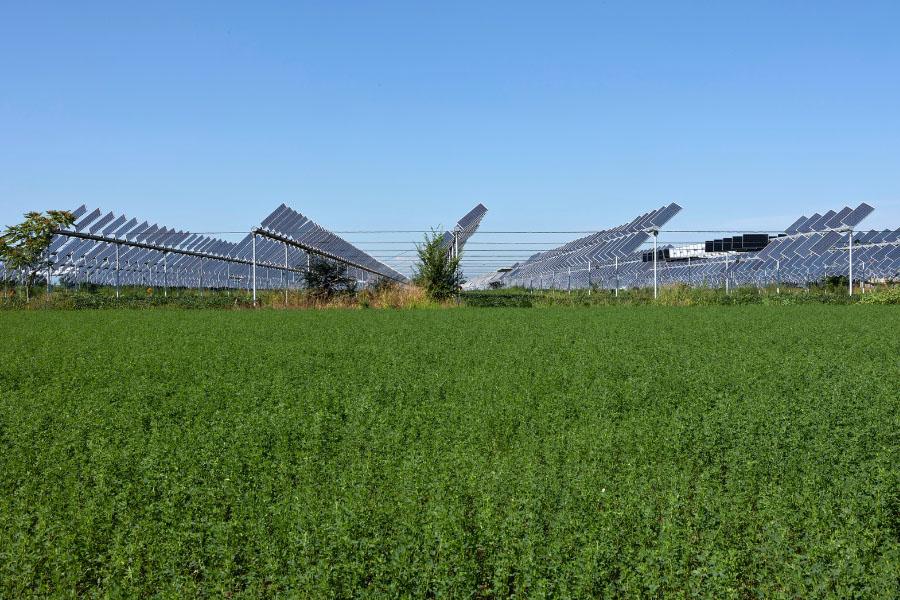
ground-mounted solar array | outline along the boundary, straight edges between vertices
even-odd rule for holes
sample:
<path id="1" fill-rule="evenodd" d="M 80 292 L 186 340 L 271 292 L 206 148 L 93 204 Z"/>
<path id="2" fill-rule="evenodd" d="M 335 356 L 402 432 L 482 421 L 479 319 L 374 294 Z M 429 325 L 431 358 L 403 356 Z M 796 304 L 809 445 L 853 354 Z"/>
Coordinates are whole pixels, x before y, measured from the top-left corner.
<path id="1" fill-rule="evenodd" d="M 72 212 L 77 220 L 72 227 L 55 235 L 48 250 L 47 274 L 69 284 L 90 283 L 100 285 L 235 289 L 287 289 L 301 286 L 304 274 L 313 259 L 334 261 L 346 265 L 349 275 L 364 284 L 379 277 L 405 282 L 405 276 L 283 204 L 236 243 L 203 234 L 182 231 L 97 209 L 91 211 L 83 205 Z"/>
<path id="2" fill-rule="evenodd" d="M 465 244 L 477 230 L 483 218 L 487 212 L 487 208 L 480 203 L 459 220 L 453 230 L 445 232 L 442 237 L 442 243 L 449 253 L 453 255 L 459 255 L 464 249 Z"/>
<path id="3" fill-rule="evenodd" d="M 670 228 L 670 222 L 683 208 L 674 203 L 643 213 L 625 224 L 592 232 L 550 249 L 526 248 L 531 254 L 517 248 L 543 245 L 539 239 L 523 242 L 498 241 L 489 234 L 536 234 L 541 232 L 478 231 L 488 209 L 480 202 L 440 238 L 449 255 L 460 255 L 465 288 L 520 287 L 539 289 L 627 289 L 677 285 L 732 288 L 744 286 L 793 285 L 802 286 L 831 277 L 844 277 L 859 283 L 896 282 L 900 277 L 900 229 L 866 230 L 860 225 L 875 209 L 866 203 L 800 217 L 780 231 L 723 231 L 694 242 L 672 242 L 672 233 L 697 235 L 697 231 Z M 71 228 L 56 235 L 48 252 L 45 275 L 66 285 L 148 286 L 157 288 L 280 289 L 300 288 L 313 259 L 340 262 L 361 287 L 383 278 L 403 283 L 414 270 L 418 240 L 384 241 L 366 238 L 353 243 L 321 226 L 284 203 L 237 241 L 175 229 L 83 206 L 74 211 L 78 221 Z M 0 265 L 0 279 L 23 280 L 23 272 L 7 273 Z M 361 231 L 365 234 L 398 233 L 389 231 Z M 384 248 L 384 243 L 407 247 Z"/>
<path id="4" fill-rule="evenodd" d="M 592 275 L 602 270 L 608 264 L 617 264 L 619 260 L 625 261 L 653 235 L 682 209 L 679 205 L 673 203 L 641 215 L 626 224 L 583 237 L 555 249 L 533 255 L 523 262 L 515 265 L 504 275 L 504 280 L 519 285 L 542 287 L 588 287 L 593 283 Z"/>
<path id="5" fill-rule="evenodd" d="M 640 216 L 628 224 L 581 238 L 552 250 L 534 255 L 505 269 L 475 277 L 466 285 L 470 290 L 490 287 L 520 287 L 540 289 L 635 288 L 677 284 L 713 287 L 760 286 L 785 284 L 804 285 L 832 276 L 841 276 L 860 281 L 896 281 L 900 276 L 900 230 L 859 231 L 859 224 L 875 209 L 863 203 L 854 208 L 849 207 L 801 217 L 781 232 L 745 232 L 697 243 L 657 245 L 656 235 L 681 208 L 674 204 Z"/>

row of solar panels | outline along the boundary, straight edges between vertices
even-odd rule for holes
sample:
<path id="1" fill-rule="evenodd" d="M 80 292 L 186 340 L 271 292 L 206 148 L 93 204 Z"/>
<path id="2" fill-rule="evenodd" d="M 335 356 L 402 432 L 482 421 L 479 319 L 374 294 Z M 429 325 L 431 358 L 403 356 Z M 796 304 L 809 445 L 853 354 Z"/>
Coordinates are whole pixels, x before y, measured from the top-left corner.
<path id="1" fill-rule="evenodd" d="M 661 285 L 674 284 L 721 286 L 726 280 L 733 285 L 759 285 L 778 281 L 801 283 L 818 280 L 827 275 L 848 275 L 849 269 L 848 234 L 874 210 L 865 202 L 854 208 L 850 207 L 798 219 L 779 235 L 749 234 L 705 242 L 705 252 L 679 252 L 677 247 L 665 246 L 657 250 L 657 279 Z M 594 286 L 606 288 L 623 287 L 644 287 L 653 284 L 653 251 L 634 251 L 627 255 L 605 251 L 610 231 L 628 231 L 629 244 L 646 242 L 648 235 L 636 230 L 653 211 L 634 220 L 630 224 L 582 238 L 550 252 L 538 254 L 521 264 L 516 264 L 507 272 L 487 275 L 472 282 L 469 287 L 478 288 L 500 281 L 504 286 L 515 286 L 572 289 Z M 900 280 L 900 230 L 854 232 L 853 261 L 855 275 L 872 280 Z M 656 219 L 665 223 L 666 212 Z"/>
<path id="2" fill-rule="evenodd" d="M 660 229 L 682 209 L 679 205 L 673 203 L 639 216 L 628 223 L 583 237 L 551 250 L 535 254 L 525 261 L 514 265 L 504 278 L 508 280 L 531 278 L 540 273 L 562 271 L 567 271 L 571 268 L 584 269 L 591 263 L 601 263 L 627 257 L 635 252 L 651 235 L 651 231 Z"/>
<path id="3" fill-rule="evenodd" d="M 248 287 L 253 276 L 252 265 L 257 264 L 257 288 L 280 287 L 300 281 L 302 272 L 310 265 L 310 256 L 319 256 L 348 264 L 348 274 L 362 281 L 382 277 L 404 280 L 402 275 L 330 232 L 283 205 L 264 220 L 264 226 L 235 243 L 201 234 L 176 230 L 97 209 L 90 211 L 83 205 L 72 212 L 76 220 L 71 228 L 54 236 L 49 249 L 49 260 L 53 274 L 65 281 L 104 284 L 109 283 L 212 287 Z M 4 272 L 0 265 L 0 277 L 12 275 Z M 278 241 L 279 234 L 291 242 Z"/>
<path id="4" fill-rule="evenodd" d="M 452 250 L 462 252 L 465 244 L 478 228 L 483 218 L 487 212 L 487 208 L 480 203 L 460 219 L 452 231 L 446 231 L 441 238 L 441 243 L 448 251 Z"/>
<path id="5" fill-rule="evenodd" d="M 369 255 L 335 234 L 323 228 L 300 213 L 283 204 L 262 221 L 259 231 L 273 234 L 277 236 L 316 250 L 320 254 L 340 260 L 371 271 L 382 276 L 401 281 L 406 280 L 403 275 Z"/>

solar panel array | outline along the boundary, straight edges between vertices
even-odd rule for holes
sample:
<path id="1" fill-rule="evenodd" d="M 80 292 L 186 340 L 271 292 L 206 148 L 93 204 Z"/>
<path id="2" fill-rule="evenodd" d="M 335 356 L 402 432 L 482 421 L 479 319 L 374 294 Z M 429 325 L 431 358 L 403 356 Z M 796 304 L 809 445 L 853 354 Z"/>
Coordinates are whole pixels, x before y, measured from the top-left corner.
<path id="1" fill-rule="evenodd" d="M 672 203 L 636 217 L 629 223 L 588 235 L 551 250 L 534 254 L 525 261 L 515 265 L 502 278 L 505 285 L 521 285 L 526 287 L 583 288 L 598 284 L 599 280 L 592 276 L 599 275 L 606 264 L 613 268 L 616 261 L 624 262 L 632 259 L 636 252 L 651 236 L 651 230 L 658 230 L 682 209 L 678 204 Z"/>
<path id="2" fill-rule="evenodd" d="M 452 251 L 462 251 L 465 244 L 478 228 L 483 218 L 487 212 L 487 207 L 480 203 L 459 220 L 452 231 L 446 231 L 442 237 L 442 242 L 445 248 Z"/>
<path id="3" fill-rule="evenodd" d="M 135 285 L 157 287 L 251 288 L 254 278 L 258 289 L 278 289 L 300 286 L 312 255 L 347 264 L 350 275 L 364 281 L 371 276 L 382 276 L 404 281 L 402 275 L 283 204 L 265 219 L 262 226 L 236 243 L 206 235 L 182 231 L 97 209 L 91 210 L 83 205 L 72 212 L 76 220 L 71 228 L 54 236 L 48 251 L 52 274 L 65 283 L 87 283 L 101 285 Z M 284 240 L 273 239 L 279 234 L 284 235 Z M 0 271 L 4 278 L 13 275 Z"/>
<path id="4" fill-rule="evenodd" d="M 344 263 L 352 276 L 362 282 L 381 277 L 404 281 L 406 277 L 300 213 L 282 204 L 238 243 L 172 228 L 81 206 L 73 212 L 77 220 L 71 229 L 54 236 L 48 253 L 53 275 L 63 282 L 178 287 L 251 288 L 256 264 L 256 288 L 265 289 L 299 288 L 313 256 Z M 760 239 L 759 249 L 706 252 L 701 243 L 677 247 L 660 244 L 655 272 L 659 285 L 681 284 L 719 287 L 725 285 L 805 284 L 830 275 L 848 275 L 850 266 L 849 238 L 852 233 L 854 277 L 871 281 L 900 279 L 900 230 L 855 231 L 874 209 L 866 203 L 798 218 L 779 236 L 748 234 L 740 238 Z M 504 271 L 476 277 L 465 287 L 478 288 L 494 285 L 560 289 L 649 287 L 654 278 L 654 263 L 640 249 L 651 241 L 652 231 L 662 229 L 682 208 L 674 203 L 640 215 L 627 224 L 594 233 L 548 251 L 538 253 Z M 447 248 L 463 247 L 477 229 L 488 210 L 480 203 L 442 237 Z M 0 265 L 0 278 L 15 278 Z"/>
<path id="5" fill-rule="evenodd" d="M 801 285 L 818 280 L 830 275 L 849 275 L 850 261 L 848 247 L 850 232 L 874 210 L 870 205 L 863 203 L 855 208 L 845 207 L 837 211 L 831 210 L 824 213 L 801 217 L 788 227 L 783 235 L 772 238 L 766 246 L 757 252 L 744 253 L 728 252 L 714 258 L 677 263 L 667 262 L 660 265 L 662 281 L 695 285 L 721 286 L 727 281 L 730 286 L 759 286 L 775 283 L 788 283 Z M 856 276 L 872 279 L 896 279 L 900 260 L 895 245 L 885 244 L 877 250 L 865 241 L 873 239 L 891 239 L 890 232 L 876 237 L 875 232 L 854 233 L 854 253 L 853 260 Z"/>
<path id="6" fill-rule="evenodd" d="M 846 274 L 849 269 L 849 252 L 839 251 L 840 246 L 848 247 L 849 232 L 874 210 L 870 205 L 863 203 L 853 209 L 847 206 L 837 211 L 830 210 L 823 214 L 816 213 L 810 217 L 802 216 L 787 228 L 784 235 L 773 240 L 750 260 L 740 261 L 727 267 L 726 277 L 738 285 L 755 282 L 761 272 L 773 272 L 780 281 L 800 283 L 818 280 L 827 275 Z"/>
<path id="7" fill-rule="evenodd" d="M 362 278 L 367 273 L 400 281 L 407 279 L 403 275 L 354 246 L 339 236 L 327 230 L 283 203 L 261 222 L 261 226 L 255 230 L 260 235 L 271 239 L 289 242 L 297 247 L 301 247 L 316 255 L 341 262 L 350 266 L 351 271 L 359 271 Z"/>
<path id="8" fill-rule="evenodd" d="M 863 202 L 855 208 L 848 207 L 801 217 L 788 227 L 782 235 L 772 236 L 762 249 L 705 252 L 699 243 L 681 247 L 659 245 L 656 267 L 658 285 L 683 284 L 693 286 L 761 286 L 778 282 L 800 284 L 817 281 L 829 275 L 849 275 L 850 255 L 848 244 L 850 234 L 874 209 Z M 659 228 L 681 208 L 671 205 L 637 218 L 628 225 L 590 235 L 550 251 L 534 255 L 523 263 L 513 265 L 508 273 L 487 274 L 470 282 L 469 288 L 481 289 L 499 280 L 505 286 L 520 286 L 537 288 L 576 289 L 590 286 L 609 289 L 652 286 L 655 264 L 637 249 L 650 238 L 645 229 Z M 853 267 L 855 278 L 896 281 L 900 276 L 900 230 L 853 232 Z M 749 234 L 754 240 L 762 236 Z"/>

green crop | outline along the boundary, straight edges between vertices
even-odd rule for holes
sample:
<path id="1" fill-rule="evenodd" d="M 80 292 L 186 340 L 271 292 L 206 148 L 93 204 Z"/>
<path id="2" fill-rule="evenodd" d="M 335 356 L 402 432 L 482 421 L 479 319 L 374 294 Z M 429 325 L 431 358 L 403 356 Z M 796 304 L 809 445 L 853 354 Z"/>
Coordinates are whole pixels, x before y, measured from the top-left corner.
<path id="1" fill-rule="evenodd" d="M 899 597 L 900 586 L 900 313 L 893 306 L 628 307 L 374 311 L 32 311 L 0 313 L 0 597 L 52 596 L 543 597 Z"/>

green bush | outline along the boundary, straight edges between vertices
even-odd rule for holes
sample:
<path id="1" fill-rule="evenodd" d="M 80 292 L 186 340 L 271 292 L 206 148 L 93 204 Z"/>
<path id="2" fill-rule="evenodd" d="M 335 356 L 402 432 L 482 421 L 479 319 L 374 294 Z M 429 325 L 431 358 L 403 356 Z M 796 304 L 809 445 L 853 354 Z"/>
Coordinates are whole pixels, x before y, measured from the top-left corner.
<path id="1" fill-rule="evenodd" d="M 859 302 L 865 304 L 884 304 L 895 305 L 900 304 L 900 285 L 894 285 L 893 287 L 881 288 L 859 295 Z"/>

